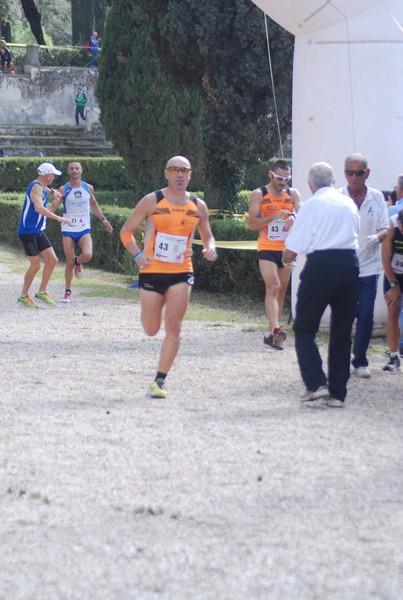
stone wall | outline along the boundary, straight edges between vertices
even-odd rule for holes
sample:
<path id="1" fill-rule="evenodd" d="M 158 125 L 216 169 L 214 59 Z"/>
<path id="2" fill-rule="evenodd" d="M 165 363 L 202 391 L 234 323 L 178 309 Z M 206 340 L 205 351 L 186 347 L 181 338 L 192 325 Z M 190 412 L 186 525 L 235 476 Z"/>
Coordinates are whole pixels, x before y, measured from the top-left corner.
<path id="1" fill-rule="evenodd" d="M 93 125 L 99 123 L 99 108 L 94 95 L 97 75 L 97 70 L 93 68 L 42 67 L 37 63 L 34 51 L 32 60 L 26 64 L 23 73 L 17 71 L 17 75 L 0 74 L 0 124 L 22 125 L 26 124 L 45 125 L 70 125 L 74 126 L 75 104 L 74 100 L 77 86 L 87 93 L 88 98 L 87 109 L 87 126 L 90 130 Z"/>

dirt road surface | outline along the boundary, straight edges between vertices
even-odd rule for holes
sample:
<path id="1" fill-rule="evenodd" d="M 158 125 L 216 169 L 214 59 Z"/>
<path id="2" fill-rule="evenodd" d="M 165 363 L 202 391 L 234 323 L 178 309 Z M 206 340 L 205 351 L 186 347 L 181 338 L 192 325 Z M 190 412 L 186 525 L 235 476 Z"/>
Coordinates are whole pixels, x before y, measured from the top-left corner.
<path id="1" fill-rule="evenodd" d="M 0 598 L 6 600 L 401 600 L 403 587 L 403 373 L 383 373 L 385 342 L 374 342 L 370 359 L 373 376 L 369 381 L 351 378 L 346 408 L 340 409 L 300 407 L 298 398 L 302 390 L 291 334 L 282 353 L 263 349 L 261 334 L 244 314 L 231 321 L 185 321 L 180 351 L 166 384 L 170 394 L 166 400 L 149 399 L 145 393 L 154 375 L 163 332 L 152 339 L 145 337 L 139 322 L 138 292 L 133 292 L 133 299 L 86 297 L 84 281 L 71 304 L 32 311 L 16 305 L 23 278 L 3 251 L 0 255 L 1 391 L 0 467 L 1 495 L 0 544 Z M 49 288 L 55 298 L 62 297 L 63 281 L 54 279 Z"/>

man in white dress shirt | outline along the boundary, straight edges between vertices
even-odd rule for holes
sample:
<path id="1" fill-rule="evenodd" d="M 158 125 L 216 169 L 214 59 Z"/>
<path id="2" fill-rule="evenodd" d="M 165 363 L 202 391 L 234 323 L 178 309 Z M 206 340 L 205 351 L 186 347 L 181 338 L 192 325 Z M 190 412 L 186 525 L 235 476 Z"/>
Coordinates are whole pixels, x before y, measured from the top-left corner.
<path id="1" fill-rule="evenodd" d="M 333 407 L 343 407 L 347 391 L 347 384 L 350 374 L 351 332 L 356 310 L 358 273 L 359 269 L 356 251 L 358 247 L 359 214 L 354 202 L 334 189 L 334 173 L 332 167 L 325 162 L 314 163 L 309 172 L 308 183 L 313 196 L 301 205 L 294 226 L 286 239 L 282 262 L 290 266 L 299 254 L 306 254 L 306 263 L 300 275 L 300 282 L 297 293 L 296 314 L 294 324 L 295 344 L 301 375 L 307 389 L 300 401 L 310 406 L 321 404 Z M 328 375 L 323 371 L 321 358 L 316 342 L 316 336 L 322 315 L 328 305 L 331 311 L 330 333 L 328 355 Z"/>

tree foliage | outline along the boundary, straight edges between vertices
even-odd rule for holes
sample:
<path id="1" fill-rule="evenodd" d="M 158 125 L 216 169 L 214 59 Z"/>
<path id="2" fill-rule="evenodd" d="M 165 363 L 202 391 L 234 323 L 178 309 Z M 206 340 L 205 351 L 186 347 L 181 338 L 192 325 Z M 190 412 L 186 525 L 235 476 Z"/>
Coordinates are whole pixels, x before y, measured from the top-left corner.
<path id="1" fill-rule="evenodd" d="M 45 40 L 48 34 L 55 45 L 63 46 L 66 45 L 71 45 L 72 41 L 71 7 L 71 0 L 36 0 L 36 3 L 41 14 L 43 26 L 46 29 Z"/>
<path id="2" fill-rule="evenodd" d="M 72 30 L 72 40 L 74 45 L 83 45 L 88 38 L 89 38 L 94 27 L 93 17 L 94 5 L 94 0 L 87 0 L 84 2 L 81 0 L 71 0 Z"/>
<path id="3" fill-rule="evenodd" d="M 41 25 L 45 39 L 49 44 L 49 38 L 55 45 L 71 45 L 71 4 L 70 0 L 35 0 L 35 5 L 41 17 Z M 31 26 L 23 10 L 21 0 L 0 0 L 0 29 L 1 37 L 5 38 L 8 42 L 23 43 L 33 43 L 37 41 L 32 32 Z"/>
<path id="4" fill-rule="evenodd" d="M 207 186 L 214 203 L 228 209 L 233 201 L 234 196 L 242 181 L 240 168 L 246 164 L 270 157 L 277 153 L 279 145 L 268 62 L 265 31 L 264 14 L 249 0 L 206 0 L 202 2 L 195 0 L 137 0 L 137 4 L 154 17 L 155 27 L 153 34 L 154 43 L 163 66 L 171 75 L 173 81 L 181 81 L 202 91 L 204 109 L 202 131 L 206 157 L 206 176 Z M 278 98 L 279 124 L 284 136 L 290 131 L 293 37 L 268 18 L 268 27 L 272 57 L 273 73 L 276 94 Z"/>
<path id="5" fill-rule="evenodd" d="M 152 27 L 151 21 L 140 7 L 127 0 L 114 0 L 108 19 L 99 66 L 99 74 L 96 93 L 101 110 L 101 121 L 108 137 L 125 160 L 132 177 L 136 193 L 150 192 L 150 187 L 160 181 L 164 163 L 170 156 L 180 153 L 186 154 L 192 160 L 196 160 L 201 143 L 197 138 L 200 115 L 200 94 L 180 85 L 173 87 L 168 77 L 161 71 L 159 62 L 153 49 L 151 37 Z"/>
<path id="6" fill-rule="evenodd" d="M 11 7 L 10 0 L 0 0 L 0 37 L 10 42 L 11 36 L 11 16 L 12 12 Z"/>
<path id="7" fill-rule="evenodd" d="M 72 34 L 73 44 L 81 45 L 88 40 L 93 30 L 97 31 L 100 36 L 103 35 L 105 19 L 108 9 L 111 5 L 112 0 L 71 0 Z"/>

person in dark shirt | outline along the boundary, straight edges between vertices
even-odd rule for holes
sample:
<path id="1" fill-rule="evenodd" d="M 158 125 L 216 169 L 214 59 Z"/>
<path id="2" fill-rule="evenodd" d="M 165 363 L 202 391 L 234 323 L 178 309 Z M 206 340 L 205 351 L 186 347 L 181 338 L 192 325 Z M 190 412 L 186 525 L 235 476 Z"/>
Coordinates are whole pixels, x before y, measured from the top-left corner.
<path id="1" fill-rule="evenodd" d="M 0 45 L 0 55 L 1 69 L 5 72 L 9 71 L 8 72 L 12 71 L 14 66 L 11 53 L 8 47 L 4 45 Z"/>
<path id="2" fill-rule="evenodd" d="M 388 236 L 382 244 L 381 252 L 384 275 L 384 296 L 387 307 L 386 335 L 389 348 L 389 361 L 383 368 L 384 371 L 396 371 L 400 370 L 399 346 L 400 331 L 399 320 L 401 309 L 403 285 L 403 209 L 390 218 Z"/>

